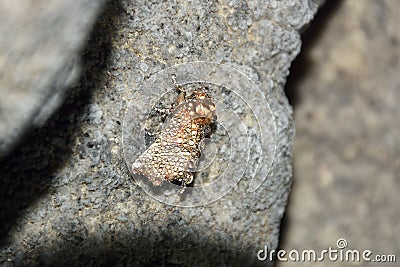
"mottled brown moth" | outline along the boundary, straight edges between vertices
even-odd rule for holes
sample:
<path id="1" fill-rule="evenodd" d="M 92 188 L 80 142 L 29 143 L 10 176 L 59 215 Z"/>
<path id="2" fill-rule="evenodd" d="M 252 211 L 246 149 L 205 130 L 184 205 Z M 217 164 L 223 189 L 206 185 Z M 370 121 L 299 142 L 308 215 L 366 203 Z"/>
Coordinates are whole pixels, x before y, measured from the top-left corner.
<path id="1" fill-rule="evenodd" d="M 171 109 L 171 113 L 163 128 L 154 141 L 136 160 L 132 166 L 132 173 L 145 176 L 153 185 L 158 186 L 165 181 L 171 182 L 185 187 L 193 182 L 193 174 L 197 167 L 201 152 L 204 148 L 204 136 L 210 132 L 210 125 L 216 121 L 216 107 L 213 99 L 204 86 L 200 86 L 188 96 L 182 86 L 176 86 L 180 92 L 175 103 Z"/>

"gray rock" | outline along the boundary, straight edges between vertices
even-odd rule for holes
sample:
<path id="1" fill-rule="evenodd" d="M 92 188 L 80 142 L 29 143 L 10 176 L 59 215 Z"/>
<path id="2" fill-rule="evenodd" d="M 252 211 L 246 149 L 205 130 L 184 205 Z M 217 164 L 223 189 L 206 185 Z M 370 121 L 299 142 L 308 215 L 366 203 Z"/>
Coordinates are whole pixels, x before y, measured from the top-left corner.
<path id="1" fill-rule="evenodd" d="M 281 240 L 280 247 L 288 251 L 294 249 L 300 250 L 307 249 L 337 248 L 337 240 L 341 238 L 347 241 L 347 251 L 358 251 L 362 252 L 366 249 L 373 251 L 373 255 L 380 254 L 384 255 L 389 259 L 389 255 L 396 255 L 397 260 L 385 263 L 386 267 L 398 266 L 398 252 L 400 236 L 400 193 L 400 134 L 400 75 L 400 18 L 395 10 L 400 10 L 400 2 L 388 0 L 376 1 L 328 1 L 304 37 L 304 48 L 299 59 L 292 68 L 294 75 L 287 87 L 292 89 L 295 114 L 296 134 L 294 145 L 294 164 L 295 182 L 290 195 L 290 203 L 286 212 L 287 226 L 284 231 L 285 240 Z M 318 266 L 318 263 L 304 262 L 282 262 L 279 266 Z M 323 266 L 336 266 L 337 262 L 326 261 Z M 316 39 L 316 31 L 320 33 Z"/>
<path id="2" fill-rule="evenodd" d="M 61 109 L 55 113 L 45 126 L 35 131 L 31 137 L 1 163 L 0 216 L 3 241 L 0 256 L 0 263 L 15 265 L 58 265 L 62 264 L 83 265 L 216 265 L 258 265 L 257 252 L 265 247 L 275 249 L 278 244 L 280 222 L 284 212 L 292 176 L 291 161 L 291 147 L 294 131 L 291 108 L 282 92 L 291 62 L 298 53 L 301 45 L 299 31 L 310 21 L 321 1 L 304 0 L 300 1 L 267 1 L 177 2 L 113 1 L 108 3 L 83 54 L 84 71 L 78 87 L 73 88 Z M 168 80 L 152 83 L 167 72 L 155 73 L 178 63 L 196 62 L 168 69 L 178 71 L 177 82 L 190 78 L 209 77 L 209 81 L 223 81 L 223 85 L 211 87 L 211 92 L 229 112 L 219 110 L 219 120 L 231 115 L 239 119 L 223 121 L 233 132 L 245 128 L 246 139 L 232 135 L 232 140 L 240 141 L 220 147 L 223 155 L 232 151 L 249 151 L 249 158 L 237 158 L 248 162 L 243 176 L 239 173 L 230 177 L 234 181 L 232 190 L 217 200 L 193 207 L 166 204 L 153 199 L 171 191 L 151 196 L 135 183 L 128 170 L 134 156 L 141 152 L 133 146 L 138 139 L 130 137 L 128 129 L 136 131 L 146 118 L 146 100 L 152 99 L 172 85 Z M 217 143 L 224 140 L 226 131 L 219 127 L 210 137 Z M 213 166 L 203 178 L 209 177 L 226 158 L 214 160 Z M 189 203 L 195 194 L 186 193 L 193 188 L 186 188 L 183 203 Z M 248 90 L 249 83 L 239 75 L 245 75 L 260 92 Z M 224 89 L 231 85 L 239 95 Z M 263 165 L 263 159 L 268 159 L 272 166 Z M 241 71 L 222 71 L 233 67 Z M 254 118 L 254 114 L 259 114 L 259 124 Z M 186 74 L 181 69 L 188 66 Z M 260 140 L 260 131 L 265 134 Z"/>
<path id="3" fill-rule="evenodd" d="M 104 0 L 68 1 L 54 1 L 7 1 L 2 3 L 0 9 L 0 150 L 0 157 L 7 154 L 27 131 L 34 126 L 41 126 L 64 99 L 67 90 L 77 78 L 79 73 L 79 54 L 100 7 Z"/>

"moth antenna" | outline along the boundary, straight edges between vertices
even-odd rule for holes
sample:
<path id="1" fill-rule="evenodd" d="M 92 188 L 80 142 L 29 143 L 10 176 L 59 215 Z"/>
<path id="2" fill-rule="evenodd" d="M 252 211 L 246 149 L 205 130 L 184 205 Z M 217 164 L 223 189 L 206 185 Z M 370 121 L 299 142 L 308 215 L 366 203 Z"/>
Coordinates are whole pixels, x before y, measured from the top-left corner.
<path id="1" fill-rule="evenodd" d="M 179 94 L 175 103 L 175 107 L 176 106 L 180 104 L 185 101 L 186 97 L 186 91 L 184 87 L 176 82 L 176 75 L 172 73 L 171 78 L 174 84 L 175 88 L 179 93 Z"/>

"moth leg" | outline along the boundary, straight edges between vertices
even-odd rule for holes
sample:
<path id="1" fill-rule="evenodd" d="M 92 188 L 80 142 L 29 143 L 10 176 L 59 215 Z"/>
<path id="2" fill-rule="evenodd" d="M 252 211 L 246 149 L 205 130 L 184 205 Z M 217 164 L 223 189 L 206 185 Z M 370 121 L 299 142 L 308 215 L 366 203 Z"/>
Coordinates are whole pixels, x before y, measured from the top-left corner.
<path id="1" fill-rule="evenodd" d="M 171 110 L 170 108 L 161 108 L 155 107 L 154 110 L 155 112 L 159 113 L 162 118 L 163 119 L 164 119 L 170 114 Z"/>
<path id="2" fill-rule="evenodd" d="M 209 135 L 210 134 L 212 130 L 210 125 L 205 125 L 204 127 L 203 134 L 205 135 Z"/>
<path id="3" fill-rule="evenodd" d="M 185 176 L 184 181 L 185 186 L 191 184 L 193 181 L 193 173 L 189 172 L 186 172 Z"/>
<path id="4" fill-rule="evenodd" d="M 183 194 L 187 186 L 188 185 L 193 182 L 193 173 L 189 172 L 186 172 L 183 178 L 182 179 L 182 185 L 181 183 L 182 188 L 179 191 L 179 193 Z"/>

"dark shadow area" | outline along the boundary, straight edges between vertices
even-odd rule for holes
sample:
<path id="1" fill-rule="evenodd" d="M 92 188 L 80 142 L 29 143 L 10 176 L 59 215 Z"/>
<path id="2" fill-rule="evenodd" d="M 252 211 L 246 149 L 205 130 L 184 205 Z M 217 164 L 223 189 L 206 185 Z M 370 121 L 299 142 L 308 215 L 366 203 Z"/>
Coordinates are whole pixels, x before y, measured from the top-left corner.
<path id="1" fill-rule="evenodd" d="M 301 37 L 302 41 L 302 48 L 300 53 L 296 59 L 292 63 L 290 71 L 285 88 L 285 92 L 290 104 L 292 105 L 295 111 L 297 105 L 301 100 L 298 90 L 298 86 L 308 74 L 311 67 L 314 63 L 311 58 L 310 55 L 315 45 L 320 39 L 325 30 L 327 24 L 332 18 L 344 0 L 327 0 L 325 4 L 319 9 L 315 17 L 311 22 L 308 28 L 306 28 Z"/>
<path id="2" fill-rule="evenodd" d="M 306 77 L 312 65 L 316 63 L 310 59 L 311 52 L 323 35 L 328 22 L 332 19 L 338 9 L 344 0 L 327 0 L 327 2 L 321 7 L 310 25 L 302 35 L 302 39 L 303 43 L 301 52 L 294 62 L 292 64 L 290 72 L 285 89 L 285 91 L 291 105 L 292 105 L 295 113 L 296 110 L 296 106 L 302 101 L 298 89 L 299 86 Z M 280 237 L 280 244 L 278 249 L 283 249 L 286 240 L 291 237 L 286 236 L 287 229 L 294 227 L 291 223 L 286 214 L 285 214 L 281 222 Z M 293 168 L 293 179 L 292 188 L 296 188 L 296 170 Z M 290 207 L 290 196 L 289 194 L 288 205 Z M 296 161 L 295 157 L 292 161 Z"/>
<path id="3" fill-rule="evenodd" d="M 12 152 L 0 162 L 0 246 L 7 242 L 7 233 L 15 223 L 22 211 L 40 199 L 43 195 L 47 194 L 52 190 L 50 185 L 56 174 L 70 158 L 75 137 L 82 134 L 80 125 L 84 119 L 82 115 L 91 98 L 94 91 L 102 87 L 105 75 L 105 68 L 108 64 L 109 55 L 111 47 L 110 41 L 113 33 L 115 18 L 119 18 L 121 10 L 119 2 L 114 1 L 113 5 L 106 5 L 98 17 L 98 21 L 94 25 L 86 46 L 83 50 L 81 57 L 82 73 L 77 86 L 69 89 L 66 93 L 68 95 L 63 104 L 48 120 L 43 127 L 32 130 Z"/>
<path id="4" fill-rule="evenodd" d="M 188 233 L 193 226 L 187 225 L 180 225 L 175 221 L 167 221 L 164 228 L 157 233 L 150 227 L 143 227 L 140 229 L 135 229 L 134 235 L 124 232 L 113 232 L 114 240 L 108 238 L 82 237 L 80 242 L 68 242 L 55 244 L 55 246 L 49 249 L 38 251 L 36 261 L 41 266 L 162 266 L 265 266 L 268 262 L 266 261 L 262 262 L 257 259 L 257 251 L 263 248 L 254 248 L 233 246 L 241 242 L 235 242 L 233 236 L 218 236 L 213 239 L 218 241 L 212 241 L 206 237 L 210 235 L 200 232 L 193 232 L 189 235 L 179 235 L 179 233 Z M 25 264 L 30 261 L 21 256 L 21 265 Z M 207 226 L 203 225 L 200 229 L 207 231 Z M 230 244 L 219 240 L 231 240 Z M 138 239 L 138 231 L 140 231 L 141 237 Z"/>

